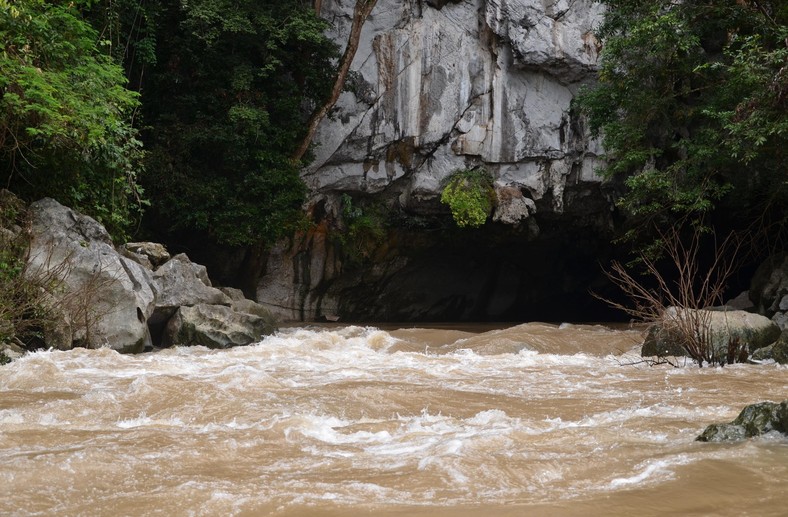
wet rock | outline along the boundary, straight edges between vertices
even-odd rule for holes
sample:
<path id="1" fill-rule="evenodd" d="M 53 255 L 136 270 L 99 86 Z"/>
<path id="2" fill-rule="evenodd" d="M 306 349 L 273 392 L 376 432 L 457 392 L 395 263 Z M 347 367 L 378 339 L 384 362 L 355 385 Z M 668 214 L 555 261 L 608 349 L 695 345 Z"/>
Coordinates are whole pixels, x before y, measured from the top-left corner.
<path id="1" fill-rule="evenodd" d="M 186 346 L 199 345 L 211 348 L 226 348 L 251 344 L 260 340 L 264 336 L 273 333 L 276 329 L 272 323 L 273 319 L 269 313 L 265 316 L 236 311 L 229 307 L 221 305 L 200 304 L 193 306 L 179 308 L 167 324 L 163 339 L 162 346 Z"/>
<path id="2" fill-rule="evenodd" d="M 756 361 L 762 361 L 771 359 L 780 364 L 788 364 L 788 330 L 783 330 L 778 340 L 771 345 L 760 349 L 752 354 L 752 359 Z"/>
<path id="3" fill-rule="evenodd" d="M 711 338 L 711 344 L 715 356 L 723 359 L 727 356 L 729 343 L 734 342 L 746 347 L 750 353 L 774 343 L 780 335 L 780 328 L 766 317 L 745 311 L 711 310 L 702 310 L 698 311 L 688 310 L 694 313 L 700 313 L 700 316 L 684 316 L 684 320 L 708 321 Z M 645 357 L 686 356 L 687 352 L 682 345 L 682 333 L 675 327 L 683 325 L 678 321 L 678 310 L 674 307 L 667 309 L 664 322 L 653 325 L 649 330 L 640 354 Z"/>
<path id="4" fill-rule="evenodd" d="M 138 352 L 151 342 L 146 321 L 153 311 L 155 295 L 151 286 L 152 279 L 149 271 L 137 263 L 121 255 L 114 249 L 111 238 L 103 226 L 91 218 L 77 213 L 52 199 L 44 199 L 31 204 L 32 234 L 27 272 L 28 276 L 56 283 L 59 287 L 50 291 L 53 303 L 62 313 L 59 332 L 47 337 L 52 341 L 46 345 L 67 348 L 74 346 L 99 347 L 106 346 L 122 352 Z"/>
<path id="5" fill-rule="evenodd" d="M 696 440 L 704 442 L 715 442 L 736 441 L 774 431 L 786 434 L 788 433 L 788 400 L 781 403 L 764 402 L 746 406 L 736 419 L 730 423 L 725 424 L 713 424 L 707 427 Z"/>

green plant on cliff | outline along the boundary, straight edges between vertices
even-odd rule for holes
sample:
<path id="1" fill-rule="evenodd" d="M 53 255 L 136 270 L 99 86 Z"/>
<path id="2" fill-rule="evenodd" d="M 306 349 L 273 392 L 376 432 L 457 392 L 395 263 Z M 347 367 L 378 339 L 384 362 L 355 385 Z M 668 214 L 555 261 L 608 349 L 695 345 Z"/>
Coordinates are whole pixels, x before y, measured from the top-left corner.
<path id="1" fill-rule="evenodd" d="M 346 193 L 341 196 L 342 219 L 345 229 L 337 233 L 339 242 L 347 257 L 353 262 L 359 263 L 370 258 L 374 251 L 383 241 L 386 235 L 385 222 L 382 207 L 373 205 L 364 205 L 354 202 L 350 195 Z"/>
<path id="2" fill-rule="evenodd" d="M 450 176 L 441 194 L 441 202 L 449 206 L 454 220 L 460 228 L 470 227 L 476 228 L 484 225 L 493 208 L 494 193 L 492 179 L 488 172 L 482 168 L 469 169 L 457 171 Z"/>
<path id="3" fill-rule="evenodd" d="M 609 163 L 604 171 L 607 175 L 624 177 L 629 190 L 620 204 L 630 214 L 636 234 L 647 228 L 666 227 L 686 217 L 699 221 L 709 214 L 745 228 L 752 220 L 768 215 L 784 223 L 788 175 L 788 4 L 781 0 L 717 0 L 677 2 L 672 0 L 601 0 L 606 7 L 605 19 L 597 34 L 603 44 L 597 84 L 580 95 L 579 106 L 589 116 L 592 131 L 603 136 Z"/>
<path id="4" fill-rule="evenodd" d="M 67 2 L 48 2 L 40 0 L 21 0 L 0 3 L 0 157 L 0 170 L 3 185 L 28 198 L 50 196 L 98 218 L 117 236 L 132 222 L 143 200 L 136 179 L 142 156 L 141 146 L 132 123 L 133 114 L 139 106 L 138 95 L 127 88 L 123 69 L 113 61 L 100 34 L 84 18 L 83 13 L 93 2 L 82 0 Z"/>

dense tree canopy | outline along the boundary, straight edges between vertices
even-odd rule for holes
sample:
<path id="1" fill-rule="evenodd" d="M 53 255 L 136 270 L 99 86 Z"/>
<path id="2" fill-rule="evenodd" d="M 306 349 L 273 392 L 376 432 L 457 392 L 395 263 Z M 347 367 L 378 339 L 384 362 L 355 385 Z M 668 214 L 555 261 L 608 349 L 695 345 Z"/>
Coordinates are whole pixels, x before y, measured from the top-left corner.
<path id="1" fill-rule="evenodd" d="M 144 180 L 153 202 L 152 217 L 175 228 L 199 229 L 228 244 L 246 244 L 279 238 L 299 220 L 305 189 L 298 175 L 301 164 L 289 158 L 305 134 L 305 122 L 314 106 L 325 98 L 331 90 L 337 48 L 323 33 L 327 25 L 299 0 L 193 0 L 189 2 L 172 2 L 159 13 L 155 63 L 143 83 L 144 116 L 147 125 L 146 138 L 150 155 Z"/>
<path id="2" fill-rule="evenodd" d="M 303 0 L 166 0 L 158 3 L 135 0 L 52 2 L 41 0 L 0 1 L 0 153 L 6 185 L 27 198 L 51 196 L 99 219 L 121 236 L 133 220 L 134 210 L 143 204 L 140 185 L 145 185 L 152 228 L 203 232 L 218 241 L 233 244 L 272 242 L 300 221 L 305 189 L 298 175 L 302 162 L 291 158 L 306 134 L 306 123 L 313 109 L 326 99 L 334 82 L 337 48 L 324 34 L 326 25 Z"/>
<path id="3" fill-rule="evenodd" d="M 624 176 L 629 189 L 621 204 L 640 223 L 646 220 L 658 226 L 686 217 L 700 217 L 724 206 L 728 215 L 744 224 L 764 215 L 784 216 L 788 174 L 788 3 L 777 0 L 602 0 L 608 9 L 599 31 L 603 44 L 598 84 L 581 95 L 580 106 L 590 117 L 592 130 L 602 134 L 610 160 L 606 174 Z"/>
<path id="4" fill-rule="evenodd" d="M 84 19 L 81 11 L 89 2 L 50 3 L 38 0 L 22 0 L 12 2 L 0 1 L 0 125 L 0 165 L 4 179 L 2 184 L 30 197 L 53 196 L 100 219 L 113 231 L 120 234 L 127 227 L 140 203 L 136 176 L 141 166 L 142 152 L 131 118 L 139 105 L 137 94 L 127 89 L 124 71 L 112 58 L 101 35 Z"/>

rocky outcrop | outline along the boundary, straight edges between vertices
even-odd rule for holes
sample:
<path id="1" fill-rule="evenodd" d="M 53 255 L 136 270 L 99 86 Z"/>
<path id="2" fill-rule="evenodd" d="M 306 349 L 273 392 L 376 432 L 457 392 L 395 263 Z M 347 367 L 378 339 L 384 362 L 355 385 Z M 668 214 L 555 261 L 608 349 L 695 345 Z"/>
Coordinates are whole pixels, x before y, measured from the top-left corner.
<path id="1" fill-rule="evenodd" d="M 788 434 L 788 400 L 781 403 L 765 402 L 746 406 L 736 419 L 730 423 L 724 424 L 713 424 L 707 427 L 704 431 L 696 440 L 703 442 L 716 442 L 737 441 L 771 432 L 776 432 Z"/>
<path id="2" fill-rule="evenodd" d="M 162 245 L 154 243 L 134 243 L 115 248 L 109 235 L 101 224 L 50 199 L 44 199 L 30 205 L 31 231 L 30 247 L 25 272 L 32 284 L 42 286 L 42 299 L 55 321 L 46 326 L 42 346 L 68 349 L 78 346 L 92 348 L 107 347 L 123 352 L 138 352 L 158 346 L 201 344 L 221 348 L 252 343 L 275 331 L 276 321 L 265 308 L 246 298 L 238 291 L 229 291 L 233 297 L 212 286 L 205 267 L 191 262 L 183 253 L 171 258 Z"/>
<path id="3" fill-rule="evenodd" d="M 685 316 L 682 320 L 687 321 L 707 322 L 713 356 L 726 359 L 730 343 L 735 343 L 739 347 L 746 347 L 748 354 L 774 343 L 780 336 L 779 327 L 766 317 L 757 314 L 736 310 L 708 310 L 694 311 L 686 309 L 700 315 Z M 671 307 L 666 312 L 665 320 L 650 327 L 642 348 L 641 355 L 647 357 L 683 356 L 688 355 L 682 344 L 682 334 L 676 327 L 685 327 L 684 323 L 677 321 L 677 308 Z"/>
<path id="4" fill-rule="evenodd" d="M 255 298 L 284 319 L 309 320 L 334 315 L 353 320 L 504 318 L 522 319 L 541 316 L 547 298 L 552 304 L 560 298 L 540 289 L 554 289 L 564 298 L 563 305 L 588 305 L 588 285 L 596 282 L 600 247 L 609 246 L 606 234 L 613 226 L 615 190 L 595 173 L 603 155 L 599 142 L 589 137 L 584 119 L 572 110 L 571 103 L 580 86 L 592 80 L 600 47 L 591 30 L 601 21 L 601 6 L 592 0 L 529 2 L 506 0 L 379 0 L 364 27 L 347 88 L 332 113 L 321 124 L 315 137 L 314 160 L 302 173 L 312 193 L 310 207 L 318 228 L 273 248 Z M 444 184 L 454 171 L 483 166 L 495 181 L 496 205 L 483 239 L 471 231 L 455 235 L 446 227 L 453 224 L 448 209 L 438 201 Z M 387 233 L 360 265 L 331 235 L 346 232 L 342 200 L 345 194 L 386 217 Z M 321 15 L 332 24 L 331 34 L 340 45 L 347 42 L 354 2 L 323 0 Z M 547 261 L 544 254 L 558 250 L 560 258 Z"/>

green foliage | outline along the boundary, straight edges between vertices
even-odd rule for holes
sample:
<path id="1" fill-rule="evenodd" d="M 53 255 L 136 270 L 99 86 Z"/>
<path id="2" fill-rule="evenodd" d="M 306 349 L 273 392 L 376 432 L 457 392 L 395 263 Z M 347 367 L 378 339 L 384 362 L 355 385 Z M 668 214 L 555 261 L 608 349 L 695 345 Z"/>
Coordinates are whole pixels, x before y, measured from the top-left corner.
<path id="1" fill-rule="evenodd" d="M 139 105 L 137 95 L 126 88 L 124 72 L 103 49 L 103 40 L 83 17 L 80 10 L 88 7 L 90 2 L 51 3 L 38 0 L 21 0 L 0 6 L 0 71 L 0 158 L 7 180 L 3 182 L 28 198 L 50 196 L 98 218 L 117 235 L 129 226 L 141 205 L 141 191 L 135 182 L 143 152 L 131 123 L 132 115 Z"/>
<path id="2" fill-rule="evenodd" d="M 493 208 L 494 193 L 492 179 L 487 171 L 481 168 L 457 171 L 450 177 L 441 194 L 441 202 L 449 206 L 454 220 L 459 228 L 470 227 L 476 228 L 484 225 Z"/>
<path id="3" fill-rule="evenodd" d="M 205 232 L 218 241 L 236 245 L 270 242 L 284 235 L 300 224 L 306 189 L 299 178 L 300 163 L 293 163 L 289 158 L 305 133 L 305 121 L 312 107 L 329 93 L 338 49 L 323 33 L 327 26 L 301 0 L 196 0 L 188 2 L 168 1 L 156 15 L 156 52 L 143 89 L 144 119 L 149 128 L 144 136 L 150 153 L 143 182 L 154 204 L 150 212 L 151 224 L 161 229 Z"/>
<path id="4" fill-rule="evenodd" d="M 369 258 L 375 250 L 383 241 L 386 235 L 385 224 L 385 218 L 382 207 L 376 206 L 369 206 L 363 207 L 359 204 L 355 204 L 349 193 L 341 196 L 342 220 L 346 228 L 337 234 L 342 248 L 351 262 L 360 263 Z"/>
<path id="5" fill-rule="evenodd" d="M 749 2 L 730 0 L 675 2 L 669 0 L 602 0 L 608 9 L 598 33 L 603 42 L 598 85 L 584 91 L 577 104 L 589 116 L 592 131 L 602 135 L 610 161 L 604 172 L 625 177 L 629 192 L 621 203 L 642 231 L 644 221 L 664 226 L 684 217 L 699 220 L 719 207 L 736 210 L 743 222 L 762 215 L 764 207 L 773 206 L 778 214 L 784 207 L 788 169 L 788 119 L 785 115 L 788 98 L 788 43 L 788 10 L 781 1 Z"/>

